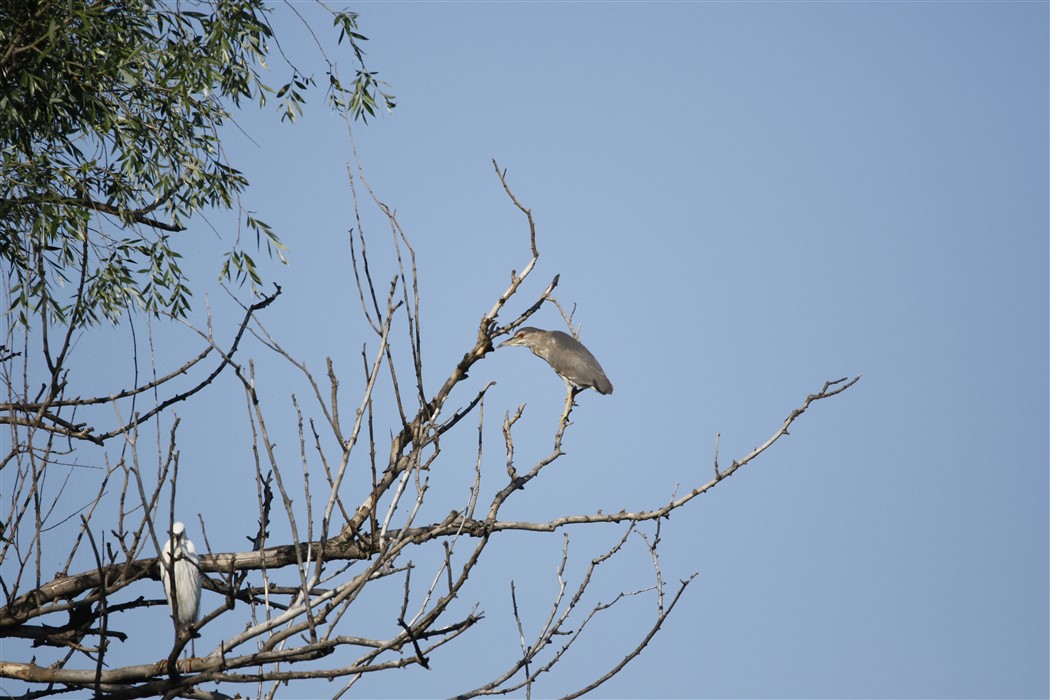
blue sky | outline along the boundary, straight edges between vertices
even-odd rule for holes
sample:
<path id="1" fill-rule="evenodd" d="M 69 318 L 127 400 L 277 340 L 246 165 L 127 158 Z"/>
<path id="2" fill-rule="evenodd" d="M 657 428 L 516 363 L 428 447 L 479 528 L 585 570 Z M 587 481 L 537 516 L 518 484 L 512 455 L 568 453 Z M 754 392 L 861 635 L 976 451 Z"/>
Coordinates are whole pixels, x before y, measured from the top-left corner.
<path id="1" fill-rule="evenodd" d="M 1046 697 L 1049 693 L 1048 416 L 1048 7 L 1046 3 L 358 3 L 369 62 L 399 100 L 396 112 L 353 129 L 367 178 L 382 199 L 395 208 L 418 257 L 427 381 L 434 390 L 473 341 L 477 322 L 528 258 L 526 227 L 500 189 L 489 159 L 496 158 L 538 223 L 539 266 L 512 311 L 522 309 L 559 273 L 558 300 L 575 310 L 585 340 L 617 387 L 613 396 L 581 395 L 563 459 L 515 505 L 518 518 L 654 507 L 710 478 L 715 434 L 725 464 L 766 440 L 789 413 L 827 380 L 864 374 L 851 391 L 814 406 L 771 451 L 663 524 L 662 568 L 668 584 L 700 572 L 662 632 L 598 697 Z M 263 319 L 270 332 L 322 376 L 325 355 L 343 369 L 349 413 L 365 340 L 346 242 L 353 213 L 345 171 L 351 156 L 345 125 L 317 101 L 297 125 L 279 124 L 271 113 L 242 115 L 226 140 L 227 155 L 254 183 L 243 203 L 275 227 L 289 247 L 290 266 L 268 269 L 285 293 Z M 513 663 L 517 642 L 507 591 L 513 578 L 535 626 L 547 611 L 563 539 L 559 535 L 508 538 L 463 599 L 486 610 L 486 622 L 462 644 L 432 658 L 433 671 L 412 670 L 361 681 L 361 697 L 443 696 L 472 688 Z M 205 518 L 216 551 L 240 550 L 257 517 L 243 397 L 228 379 L 204 405 L 183 408 L 181 519 Z M 486 468 L 502 474 L 501 416 L 527 403 L 515 444 L 523 461 L 546 453 L 564 394 L 560 380 L 527 351 L 507 348 L 479 363 L 459 400 L 491 379 L 498 382 L 486 401 Z M 536 693 L 542 697 L 571 692 L 620 659 L 649 624 L 651 600 L 634 600 Z M 431 480 L 451 472 L 436 509 L 456 507 L 473 472 L 473 426 Z M 261 385 L 274 406 L 306 393 L 300 378 L 256 345 Z M 638 545 L 595 588 L 596 600 L 647 582 L 652 563 Z M 285 8 L 275 19 L 284 47 L 302 67 L 324 76 L 314 49 Z M 572 577 L 620 536 L 608 529 L 572 532 Z M 197 346 L 184 331 L 157 329 L 164 352 L 181 358 Z M 96 363 L 127 334 L 82 340 L 81 361 Z M 373 212 L 369 231 L 379 260 L 389 235 Z M 212 261 L 186 260 L 205 288 L 215 276 Z M 544 309 L 534 325 L 561 328 L 557 311 Z M 276 427 L 294 458 L 295 424 Z M 211 293 L 216 321 L 229 320 L 221 294 Z M 213 246 L 209 229 L 199 226 L 201 257 Z"/>

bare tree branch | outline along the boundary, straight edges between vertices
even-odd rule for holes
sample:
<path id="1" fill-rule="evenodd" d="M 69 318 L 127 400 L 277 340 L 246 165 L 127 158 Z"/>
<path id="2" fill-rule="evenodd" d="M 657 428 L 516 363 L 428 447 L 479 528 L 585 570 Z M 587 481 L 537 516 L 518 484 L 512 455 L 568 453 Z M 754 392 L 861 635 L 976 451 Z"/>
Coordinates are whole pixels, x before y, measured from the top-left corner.
<path id="1" fill-rule="evenodd" d="M 528 258 L 465 340 L 462 358 L 440 375 L 427 363 L 417 256 L 393 209 L 382 202 L 365 177 L 360 163 L 349 173 L 355 220 L 349 248 L 361 313 L 378 342 L 361 345 L 360 393 L 348 402 L 332 359 L 324 361 L 328 387 L 322 390 L 310 365 L 292 356 L 261 322 L 258 313 L 276 299 L 281 290 L 244 308 L 232 342 L 219 345 L 209 316 L 203 329 L 186 324 L 207 346 L 173 372 L 158 372 L 151 338 L 154 378 L 104 397 L 70 398 L 78 378 L 68 368 L 74 344 L 68 335 L 53 348 L 41 337 L 48 379 L 30 402 L 28 338 L 19 353 L 0 350 L 9 400 L 0 406 L 0 421 L 13 438 L 4 462 L 14 475 L 0 533 L 0 557 L 4 557 L 0 634 L 55 654 L 46 659 L 0 661 L 0 677 L 27 683 L 33 698 L 75 691 L 110 697 L 224 697 L 254 683 L 260 696 L 276 697 L 283 683 L 305 679 L 343 679 L 337 698 L 369 674 L 412 666 L 431 668 L 442 661 L 435 652 L 469 634 L 484 617 L 470 581 L 487 559 L 485 553 L 509 540 L 503 533 L 564 533 L 549 608 L 527 609 L 522 603 L 522 582 L 509 580 L 512 619 L 519 648 L 503 667 L 459 697 L 519 693 L 532 697 L 566 659 L 583 652 L 600 617 L 622 614 L 623 602 L 634 597 L 655 603 L 650 623 L 630 634 L 630 646 L 604 673 L 566 696 L 586 695 L 622 671 L 657 634 L 696 574 L 666 592 L 659 550 L 664 519 L 768 451 L 813 404 L 851 388 L 859 377 L 830 381 L 795 408 L 759 447 L 722 467 L 715 439 L 713 478 L 659 503 L 616 512 L 568 513 L 545 519 L 508 519 L 506 506 L 564 455 L 562 444 L 572 424 L 577 391 L 569 387 L 547 453 L 524 464 L 515 448 L 515 430 L 526 406 L 504 412 L 502 431 L 506 476 L 486 472 L 484 421 L 491 380 L 466 392 L 459 386 L 493 349 L 493 339 L 515 330 L 547 303 L 556 304 L 574 334 L 575 307 L 568 314 L 553 296 L 559 276 L 521 304 L 514 300 L 539 260 L 535 220 L 513 192 L 504 171 L 492 161 L 502 187 L 528 228 Z M 245 534 L 252 551 L 200 553 L 199 564 L 211 606 L 197 623 L 176 632 L 163 660 L 121 664 L 110 642 L 124 639 L 146 608 L 164 605 L 157 557 L 174 517 L 180 483 L 178 441 L 186 439 L 172 410 L 178 402 L 193 399 L 227 369 L 238 379 L 250 436 L 244 449 L 254 463 L 259 529 Z M 451 501 L 432 490 L 431 475 L 453 458 L 442 450 L 471 413 L 478 418 L 474 468 Z M 629 543 L 641 540 L 652 563 L 652 582 L 593 601 L 608 562 L 632 555 Z M 570 534 L 575 528 L 622 523 L 616 542 L 590 559 L 579 581 L 569 580 Z M 98 486 L 72 508 L 65 480 L 47 476 L 94 444 L 106 450 L 97 462 Z M 295 366 L 300 389 L 287 394 L 292 420 L 285 424 L 270 383 L 241 342 Z M 51 580 L 44 580 L 44 553 L 55 546 L 49 527 L 79 515 L 80 524 L 64 566 Z M 397 599 L 368 634 L 345 633 L 368 592 L 386 587 Z M 213 351 L 221 357 L 216 367 L 189 389 L 160 398 L 160 391 L 196 368 Z M 390 228 L 386 267 L 374 264 L 375 240 L 365 243 L 372 213 Z M 98 406 L 113 409 L 118 427 L 99 434 L 82 415 Z M 214 630 L 221 639 L 199 656 L 180 657 L 195 633 Z M 372 200 L 367 212 L 356 199 L 358 181 Z M 152 407 L 139 414 L 134 401 L 152 394 Z M 139 431 L 155 419 L 155 445 Z M 277 445 L 292 445 L 293 468 Z M 501 319 L 513 300 L 524 311 Z M 207 514 L 200 513 L 199 526 L 207 544 Z M 16 384 L 15 362 L 23 362 L 21 387 Z M 270 531 L 288 534 L 273 542 Z M 200 690 L 217 682 L 221 691 Z M 444 377 L 427 387 L 426 377 Z"/>

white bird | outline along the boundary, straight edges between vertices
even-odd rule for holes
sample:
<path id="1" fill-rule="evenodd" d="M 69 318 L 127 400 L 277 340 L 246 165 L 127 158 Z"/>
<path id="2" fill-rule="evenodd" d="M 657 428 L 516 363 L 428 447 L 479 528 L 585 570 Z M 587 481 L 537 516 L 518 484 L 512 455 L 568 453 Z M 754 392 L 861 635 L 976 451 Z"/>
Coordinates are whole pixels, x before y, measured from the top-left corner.
<path id="1" fill-rule="evenodd" d="M 201 594 L 201 573 L 198 567 L 199 558 L 196 553 L 194 545 L 185 535 L 185 525 L 181 522 L 175 522 L 172 529 L 172 535 L 160 557 L 160 573 L 168 603 L 177 615 L 177 627 L 185 627 L 194 623 L 198 618 Z M 173 569 L 174 581 L 170 578 Z"/>

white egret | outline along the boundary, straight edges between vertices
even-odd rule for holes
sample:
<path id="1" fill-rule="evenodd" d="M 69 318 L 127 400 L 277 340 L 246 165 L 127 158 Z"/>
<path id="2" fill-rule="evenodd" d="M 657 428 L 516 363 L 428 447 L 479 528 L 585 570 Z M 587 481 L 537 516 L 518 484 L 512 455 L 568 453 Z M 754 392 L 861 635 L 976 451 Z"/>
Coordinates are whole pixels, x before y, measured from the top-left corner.
<path id="1" fill-rule="evenodd" d="M 185 526 L 181 521 L 173 524 L 171 537 L 160 556 L 160 572 L 168 603 L 177 614 L 177 627 L 185 627 L 194 623 L 198 618 L 201 594 L 201 573 L 198 567 L 199 560 L 193 544 L 185 535 Z M 175 580 L 170 577 L 173 571 Z"/>

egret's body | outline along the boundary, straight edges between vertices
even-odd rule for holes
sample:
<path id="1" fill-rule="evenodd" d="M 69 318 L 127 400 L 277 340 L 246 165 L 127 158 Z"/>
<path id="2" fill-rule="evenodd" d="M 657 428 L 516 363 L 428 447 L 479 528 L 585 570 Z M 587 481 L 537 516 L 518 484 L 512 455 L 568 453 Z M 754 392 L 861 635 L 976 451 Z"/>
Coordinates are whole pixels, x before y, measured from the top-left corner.
<path id="1" fill-rule="evenodd" d="M 171 537 L 160 556 L 160 572 L 168 603 L 176 614 L 177 625 L 182 628 L 193 624 L 198 618 L 201 595 L 201 573 L 198 567 L 199 558 L 196 553 L 193 543 L 186 537 L 184 524 L 180 521 L 173 524 Z"/>
<path id="2" fill-rule="evenodd" d="M 514 336 L 499 346 L 526 346 L 536 355 L 547 362 L 563 380 L 570 390 L 580 391 L 592 386 L 601 394 L 612 394 L 613 386 L 596 359 L 585 346 L 572 336 L 561 331 L 548 331 L 530 327 L 521 327 Z"/>

